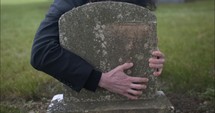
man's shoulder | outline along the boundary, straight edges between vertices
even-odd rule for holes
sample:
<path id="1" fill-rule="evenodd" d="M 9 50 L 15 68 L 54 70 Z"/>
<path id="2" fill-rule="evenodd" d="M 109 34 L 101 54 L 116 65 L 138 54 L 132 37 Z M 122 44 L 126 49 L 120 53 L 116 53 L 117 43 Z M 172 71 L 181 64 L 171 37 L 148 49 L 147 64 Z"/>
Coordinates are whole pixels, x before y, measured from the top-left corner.
<path id="1" fill-rule="evenodd" d="M 89 1 L 87 0 L 54 0 L 54 1 L 51 8 L 50 7 L 49 13 L 59 14 L 61 15 L 66 12 L 74 8 L 75 7 L 77 7 L 87 3 Z"/>
<path id="2" fill-rule="evenodd" d="M 54 3 L 60 5 L 70 5 L 76 7 L 87 3 L 89 0 L 54 0 Z"/>

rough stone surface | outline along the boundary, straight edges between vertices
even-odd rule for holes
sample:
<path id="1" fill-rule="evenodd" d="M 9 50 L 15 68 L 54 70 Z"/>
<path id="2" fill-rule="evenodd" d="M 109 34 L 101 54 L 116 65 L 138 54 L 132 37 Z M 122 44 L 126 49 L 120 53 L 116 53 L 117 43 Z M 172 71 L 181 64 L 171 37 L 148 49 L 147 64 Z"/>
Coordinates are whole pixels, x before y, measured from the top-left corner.
<path id="1" fill-rule="evenodd" d="M 134 63 L 134 67 L 126 72 L 131 76 L 138 76 L 150 78 L 149 79 L 148 87 L 146 91 L 142 96 L 141 99 L 148 99 L 153 98 L 156 90 L 156 78 L 152 75 L 153 71 L 148 65 L 148 60 L 151 56 L 150 51 L 157 49 L 156 23 L 156 19 L 155 15 L 148 10 L 142 7 L 127 3 L 113 2 L 100 2 L 96 3 L 90 3 L 74 9 L 66 13 L 61 17 L 59 22 L 60 32 L 60 42 L 63 47 L 76 54 L 80 56 L 94 66 L 99 70 L 103 72 L 106 72 L 114 68 L 119 65 L 130 61 Z M 65 95 L 65 101 L 80 102 L 107 101 L 126 100 L 126 98 L 109 92 L 103 89 L 99 89 L 94 93 L 84 90 L 78 93 L 67 88 L 69 90 Z"/>

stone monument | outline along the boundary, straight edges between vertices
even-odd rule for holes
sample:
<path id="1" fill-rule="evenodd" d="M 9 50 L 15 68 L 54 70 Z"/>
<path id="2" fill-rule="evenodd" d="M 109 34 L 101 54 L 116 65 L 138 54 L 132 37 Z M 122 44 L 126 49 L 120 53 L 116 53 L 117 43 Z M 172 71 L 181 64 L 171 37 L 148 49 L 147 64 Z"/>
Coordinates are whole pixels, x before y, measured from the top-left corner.
<path id="1" fill-rule="evenodd" d="M 107 72 L 121 64 L 130 61 L 134 63 L 134 67 L 126 72 L 129 76 L 140 76 L 149 78 L 149 80 L 146 91 L 142 95 L 139 100 L 131 100 L 121 96 L 100 88 L 95 93 L 83 89 L 80 93 L 78 93 L 65 86 L 66 88 L 61 101 L 57 100 L 52 102 L 48 109 L 48 112 L 55 113 L 61 112 L 76 113 L 84 112 L 91 113 L 171 113 L 174 108 L 168 100 L 162 91 L 157 91 L 156 87 L 156 77 L 153 76 L 153 69 L 149 68 L 148 64 L 148 60 L 151 56 L 151 52 L 157 49 L 156 19 L 155 15 L 147 9 L 143 7 L 132 4 L 119 2 L 105 1 L 107 2 L 102 2 L 90 3 L 73 9 L 64 14 L 59 20 L 60 40 L 61 46 L 78 55 L 94 66 L 98 71 Z"/>

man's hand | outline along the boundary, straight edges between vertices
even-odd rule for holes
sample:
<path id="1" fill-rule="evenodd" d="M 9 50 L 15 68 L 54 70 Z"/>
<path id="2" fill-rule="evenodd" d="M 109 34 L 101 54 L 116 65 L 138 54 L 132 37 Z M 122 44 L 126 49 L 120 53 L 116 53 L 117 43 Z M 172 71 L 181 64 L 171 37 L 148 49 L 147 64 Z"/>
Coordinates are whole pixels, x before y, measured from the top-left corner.
<path id="1" fill-rule="evenodd" d="M 138 99 L 138 98 L 142 93 L 145 88 L 146 90 L 146 85 L 144 84 L 148 82 L 148 78 L 137 77 L 133 77 L 126 75 L 124 71 L 132 67 L 133 65 L 133 63 L 126 63 L 122 65 L 121 65 L 110 71 L 106 73 L 103 73 L 100 80 L 99 85 L 99 86 L 108 90 L 115 93 L 120 94 L 129 98 L 130 99 Z"/>
<path id="2" fill-rule="evenodd" d="M 149 67 L 156 69 L 155 70 L 153 74 L 156 76 L 158 76 L 162 73 L 164 62 L 165 62 L 164 55 L 162 52 L 158 51 L 153 51 L 152 53 L 153 57 L 149 59 Z"/>
<path id="3" fill-rule="evenodd" d="M 148 79 L 147 78 L 137 77 L 133 77 L 126 75 L 124 71 L 132 67 L 133 65 L 133 63 L 126 63 L 122 65 L 121 65 L 110 71 L 106 73 L 103 73 L 99 83 L 99 86 L 108 90 L 115 93 L 120 94 L 129 98 L 130 99 L 138 99 L 138 98 L 142 93 L 145 88 L 146 90 L 146 84 L 148 81 Z M 163 67 L 164 61 L 165 63 L 164 55 L 162 52 L 158 51 L 153 51 L 155 52 L 152 52 L 153 57 L 149 59 L 149 67 L 154 68 L 156 72 L 152 73 L 156 76 L 158 76 L 162 73 Z"/>

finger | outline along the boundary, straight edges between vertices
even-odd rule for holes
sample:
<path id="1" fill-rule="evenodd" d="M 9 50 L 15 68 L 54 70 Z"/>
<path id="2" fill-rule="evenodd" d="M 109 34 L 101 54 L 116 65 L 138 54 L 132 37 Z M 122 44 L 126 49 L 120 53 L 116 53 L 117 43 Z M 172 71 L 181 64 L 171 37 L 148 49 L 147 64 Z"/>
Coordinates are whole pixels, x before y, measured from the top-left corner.
<path id="1" fill-rule="evenodd" d="M 131 89 L 142 90 L 146 89 L 146 85 L 142 84 L 131 84 L 130 87 Z"/>
<path id="2" fill-rule="evenodd" d="M 129 80 L 133 83 L 145 83 L 149 81 L 148 78 L 136 77 L 130 77 Z"/>
<path id="3" fill-rule="evenodd" d="M 127 94 L 122 94 L 125 96 L 130 99 L 135 100 L 139 98 L 136 96 L 131 95 L 126 93 Z"/>
<path id="4" fill-rule="evenodd" d="M 124 63 L 124 64 L 119 66 L 119 68 L 123 69 L 121 70 L 126 70 L 132 67 L 133 67 L 133 63 Z"/>
<path id="5" fill-rule="evenodd" d="M 133 65 L 133 63 L 125 63 L 123 64 L 118 66 L 111 71 L 113 73 L 114 73 L 120 70 L 121 71 L 123 71 L 132 67 Z"/>
<path id="6" fill-rule="evenodd" d="M 142 91 L 132 90 L 134 89 L 130 89 L 126 92 L 129 94 L 133 95 L 134 96 L 138 96 L 142 95 Z"/>
<path id="7" fill-rule="evenodd" d="M 164 58 L 164 54 L 162 52 L 158 51 L 154 51 L 153 50 L 152 55 L 160 58 Z"/>
<path id="8" fill-rule="evenodd" d="M 158 69 L 158 71 L 156 71 L 152 74 L 155 76 L 160 76 L 162 72 L 163 69 L 161 68 L 162 69 Z"/>
<path id="9" fill-rule="evenodd" d="M 150 58 L 149 61 L 149 63 L 158 64 L 162 64 L 166 61 L 165 60 L 164 58 L 159 59 L 155 58 Z"/>
<path id="10" fill-rule="evenodd" d="M 157 64 L 149 63 L 149 67 L 152 68 L 163 68 L 163 64 Z"/>

